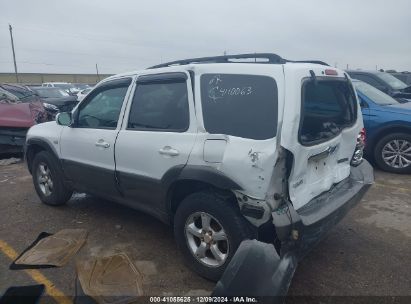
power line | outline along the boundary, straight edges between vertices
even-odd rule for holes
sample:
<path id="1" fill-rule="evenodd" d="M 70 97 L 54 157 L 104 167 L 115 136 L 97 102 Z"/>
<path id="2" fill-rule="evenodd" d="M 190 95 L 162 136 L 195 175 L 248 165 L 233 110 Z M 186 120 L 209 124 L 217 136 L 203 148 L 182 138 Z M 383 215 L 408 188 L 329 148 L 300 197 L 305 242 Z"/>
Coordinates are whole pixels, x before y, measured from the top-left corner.
<path id="1" fill-rule="evenodd" d="M 56 34 L 60 36 L 68 36 L 82 39 L 98 41 L 103 42 L 108 42 L 113 43 L 122 44 L 139 48 L 145 48 L 135 44 L 129 42 L 116 40 L 112 38 L 107 36 L 108 39 L 92 37 L 85 35 L 80 34 L 63 32 L 59 31 L 55 31 L 47 29 L 36 28 L 30 27 L 19 26 L 14 28 L 19 29 L 21 29 L 31 31 L 36 31 L 52 33 Z"/>

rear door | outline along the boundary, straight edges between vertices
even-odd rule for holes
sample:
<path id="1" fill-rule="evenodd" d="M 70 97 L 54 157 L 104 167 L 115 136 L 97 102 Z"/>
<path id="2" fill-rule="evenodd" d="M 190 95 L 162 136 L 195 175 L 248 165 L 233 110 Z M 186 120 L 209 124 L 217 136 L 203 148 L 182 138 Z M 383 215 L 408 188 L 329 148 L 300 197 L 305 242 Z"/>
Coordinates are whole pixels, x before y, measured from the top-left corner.
<path id="1" fill-rule="evenodd" d="M 163 181 L 168 174 L 177 174 L 187 162 L 190 153 L 194 144 L 197 132 L 191 83 L 189 75 L 185 70 L 177 72 L 142 75 L 138 77 L 133 96 L 128 108 L 124 123 L 116 142 L 115 156 L 116 160 L 116 171 L 122 192 L 127 200 L 149 212 L 165 212 L 164 205 L 162 205 L 165 190 Z"/>
<path id="2" fill-rule="evenodd" d="M 350 82 L 344 77 L 343 72 L 330 69 L 326 72 L 326 67 L 309 65 L 305 66 L 291 64 L 287 64 L 284 69 L 286 82 L 285 89 L 286 100 L 284 110 L 284 118 L 282 130 L 281 145 L 293 153 L 293 164 L 289 180 L 289 190 L 290 198 L 297 210 L 315 197 L 331 188 L 335 184 L 349 176 L 350 172 L 350 162 L 355 148 L 357 136 L 362 127 L 362 118 L 354 91 Z M 328 76 L 325 73 L 334 73 L 338 75 Z M 315 77 L 311 76 L 313 72 Z"/>

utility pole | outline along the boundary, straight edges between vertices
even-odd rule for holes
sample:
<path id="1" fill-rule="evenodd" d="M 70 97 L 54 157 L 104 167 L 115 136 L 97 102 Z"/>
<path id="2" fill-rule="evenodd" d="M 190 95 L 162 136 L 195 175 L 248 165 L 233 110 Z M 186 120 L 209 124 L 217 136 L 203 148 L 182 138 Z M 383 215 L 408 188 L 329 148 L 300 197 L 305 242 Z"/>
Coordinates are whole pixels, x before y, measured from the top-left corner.
<path id="1" fill-rule="evenodd" d="M 98 81 L 100 81 L 100 78 L 98 69 L 98 65 L 96 62 L 95 68 L 96 66 L 96 70 Z"/>
<path id="2" fill-rule="evenodd" d="M 9 23 L 9 28 L 11 41 L 12 51 L 13 55 L 14 67 L 16 79 L 17 83 L 19 83 L 19 81 L 17 67 L 15 53 L 13 37 L 12 31 L 12 27 Z"/>

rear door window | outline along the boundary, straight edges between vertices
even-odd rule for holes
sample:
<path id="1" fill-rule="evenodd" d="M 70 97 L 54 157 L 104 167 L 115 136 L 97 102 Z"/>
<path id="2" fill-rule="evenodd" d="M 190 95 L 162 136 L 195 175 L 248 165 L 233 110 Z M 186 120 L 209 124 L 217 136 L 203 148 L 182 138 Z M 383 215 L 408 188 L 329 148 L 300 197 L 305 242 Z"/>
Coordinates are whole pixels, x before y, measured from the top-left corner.
<path id="1" fill-rule="evenodd" d="M 317 80 L 317 83 L 310 79 L 303 82 L 302 91 L 302 121 L 300 125 L 300 130 L 299 135 L 301 144 L 306 145 L 312 145 L 329 140 L 339 134 L 343 128 L 350 126 L 354 123 L 356 119 L 357 103 L 355 95 L 351 84 L 346 80 Z"/>
<path id="2" fill-rule="evenodd" d="M 166 79 L 162 81 L 161 79 L 153 82 L 138 83 L 130 110 L 129 118 L 127 130 L 145 130 L 156 131 L 179 132 L 185 132 L 189 126 L 189 109 L 187 84 L 185 79 L 181 78 L 180 79 L 170 80 Z"/>
<path id="3" fill-rule="evenodd" d="M 276 82 L 273 78 L 267 76 L 226 74 L 205 74 L 201 76 L 201 92 L 203 119 L 205 128 L 208 133 L 215 134 L 223 134 L 258 140 L 262 140 L 276 137 L 278 116 L 278 94 Z"/>

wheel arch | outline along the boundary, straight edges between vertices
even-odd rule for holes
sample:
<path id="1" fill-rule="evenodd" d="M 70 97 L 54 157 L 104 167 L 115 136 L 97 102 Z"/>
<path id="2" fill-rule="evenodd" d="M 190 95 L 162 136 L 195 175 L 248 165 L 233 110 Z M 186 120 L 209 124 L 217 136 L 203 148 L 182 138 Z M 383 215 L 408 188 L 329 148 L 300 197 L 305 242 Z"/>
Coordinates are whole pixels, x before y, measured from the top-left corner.
<path id="1" fill-rule="evenodd" d="M 374 150 L 377 143 L 384 137 L 390 134 L 395 133 L 407 133 L 411 134 L 411 125 L 406 125 L 394 124 L 392 125 L 388 125 L 381 128 L 376 132 L 373 135 L 371 139 L 370 137 L 369 144 L 367 141 L 366 146 L 367 155 L 368 154 L 373 156 Z"/>
<path id="2" fill-rule="evenodd" d="M 191 165 L 176 169 L 176 170 L 180 171 L 173 174 L 168 174 L 169 180 L 164 181 L 168 186 L 166 197 L 167 211 L 172 219 L 177 209 L 180 202 L 189 195 L 196 192 L 206 190 L 212 190 L 218 195 L 228 198 L 234 202 L 236 202 L 236 198 L 232 190 L 240 190 L 243 188 L 232 179 L 216 169 L 206 166 L 189 166 Z"/>
<path id="3" fill-rule="evenodd" d="M 200 171 L 205 168 L 192 168 L 186 172 L 184 167 L 176 179 L 175 178 L 169 186 L 166 198 L 167 206 L 167 212 L 172 225 L 174 221 L 174 216 L 180 203 L 189 195 L 201 191 L 211 191 L 216 196 L 225 200 L 240 212 L 244 216 L 240 210 L 240 206 L 234 193 L 233 190 L 242 190 L 241 186 L 231 179 L 215 169 L 206 169 L 207 173 L 201 172 Z M 271 218 L 264 224 L 257 228 L 244 217 L 249 226 L 250 231 L 254 234 L 254 238 L 257 238 L 262 241 L 268 243 L 272 243 L 279 252 L 280 245 L 275 228 Z"/>
<path id="4" fill-rule="evenodd" d="M 56 157 L 56 159 L 59 159 L 56 151 L 55 150 L 48 142 L 41 139 L 28 139 L 26 143 L 24 157 L 26 161 L 29 172 L 31 173 L 33 160 L 36 154 L 42 151 L 46 151 L 50 153 Z"/>

